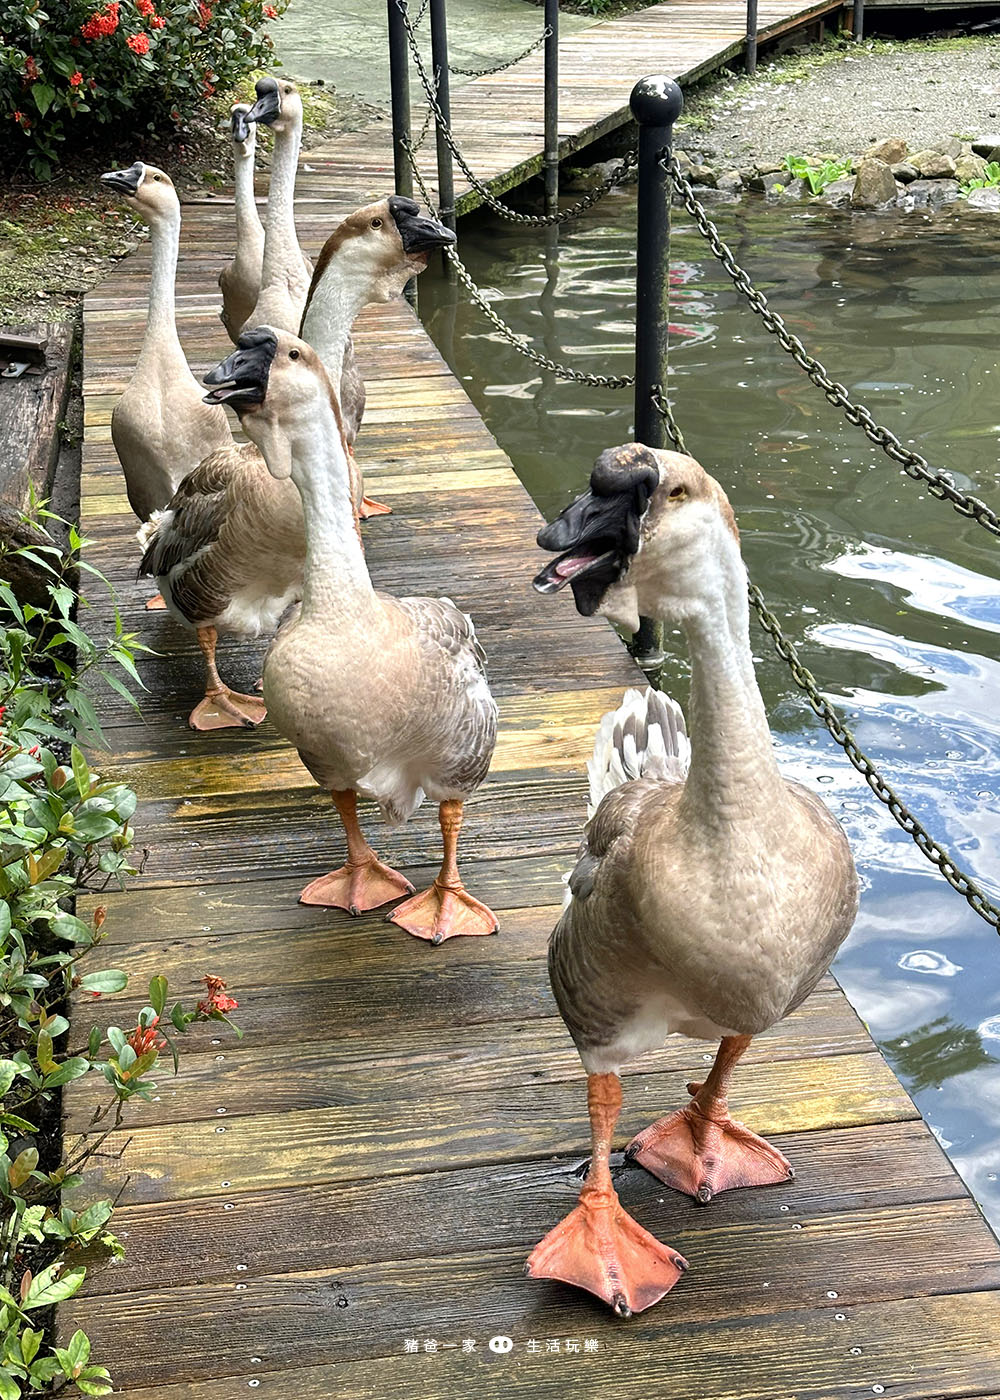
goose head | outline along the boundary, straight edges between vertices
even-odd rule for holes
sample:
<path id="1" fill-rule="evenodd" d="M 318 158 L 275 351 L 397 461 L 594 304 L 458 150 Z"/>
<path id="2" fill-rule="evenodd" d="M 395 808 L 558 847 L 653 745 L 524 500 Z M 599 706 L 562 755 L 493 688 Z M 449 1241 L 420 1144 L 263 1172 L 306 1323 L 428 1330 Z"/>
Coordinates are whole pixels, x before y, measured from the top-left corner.
<path id="1" fill-rule="evenodd" d="M 242 103 L 234 103 L 231 110 L 231 138 L 238 157 L 245 159 L 252 159 L 254 155 L 256 135 L 254 124 L 247 119 L 251 109 L 250 104 Z"/>
<path id="2" fill-rule="evenodd" d="M 456 243 L 456 234 L 436 220 L 423 214 L 414 199 L 393 195 L 378 202 L 360 208 L 343 220 L 326 241 L 317 260 L 303 314 L 303 324 L 311 303 L 318 294 L 332 263 L 336 263 L 337 277 L 354 287 L 367 289 L 365 301 L 386 301 L 401 292 L 406 282 L 426 269 L 431 251 Z"/>
<path id="3" fill-rule="evenodd" d="M 210 404 L 228 404 L 237 414 L 248 437 L 259 447 L 273 476 L 282 480 L 291 475 L 292 451 L 297 448 L 306 453 L 317 438 L 328 436 L 331 411 L 339 436 L 343 433 L 339 404 L 322 361 L 314 348 L 290 333 L 264 325 L 242 333 L 236 350 L 206 375 L 202 382 L 211 388 L 204 401 Z"/>
<path id="4" fill-rule="evenodd" d="M 127 169 L 107 172 L 101 175 L 100 180 L 106 186 L 125 196 L 130 206 L 148 223 L 161 219 L 179 216 L 180 205 L 176 190 L 168 174 L 157 167 L 137 161 Z"/>
<path id="5" fill-rule="evenodd" d="M 578 611 L 586 617 L 598 612 L 632 632 L 637 629 L 640 615 L 682 622 L 703 610 L 720 591 L 720 575 L 745 598 L 745 576 L 739 552 L 738 531 L 730 503 L 718 482 L 692 458 L 678 453 L 630 443 L 604 451 L 595 463 L 588 490 L 538 533 L 538 545 L 559 555 L 535 577 L 534 586 L 541 593 L 552 593 L 570 584 Z"/>
<path id="6" fill-rule="evenodd" d="M 259 123 L 270 127 L 278 135 L 301 129 L 303 122 L 303 111 L 301 98 L 295 85 L 290 79 L 266 76 L 259 79 L 255 85 L 256 100 L 246 113 L 245 119 L 248 124 Z"/>

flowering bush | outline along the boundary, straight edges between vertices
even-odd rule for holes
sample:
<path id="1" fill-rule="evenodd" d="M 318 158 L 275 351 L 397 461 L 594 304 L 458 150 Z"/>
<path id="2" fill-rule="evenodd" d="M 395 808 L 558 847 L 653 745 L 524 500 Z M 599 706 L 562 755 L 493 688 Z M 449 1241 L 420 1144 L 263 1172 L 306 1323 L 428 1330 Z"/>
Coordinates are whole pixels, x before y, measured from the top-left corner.
<path id="1" fill-rule="evenodd" d="M 96 125 L 110 125 L 137 133 L 183 122 L 219 85 L 228 90 L 249 72 L 268 63 L 273 45 L 261 26 L 284 10 L 287 0 L 51 0 L 5 0 L 0 0 L 0 150 L 28 157 L 36 177 L 48 178 L 67 141 L 94 142 Z"/>
<path id="2" fill-rule="evenodd" d="M 12 577 L 21 554 L 49 573 L 47 609 L 20 602 L 8 585 L 0 581 L 0 1400 L 44 1394 L 105 1395 L 112 1389 L 107 1369 L 91 1361 L 90 1340 L 78 1331 L 64 1348 L 46 1345 L 45 1311 L 78 1291 L 86 1275 L 80 1252 L 120 1254 L 123 1248 L 108 1228 L 114 1203 L 102 1199 L 78 1208 L 61 1202 L 63 1191 L 86 1186 L 84 1167 L 121 1120 L 128 1101 L 149 1099 L 157 1086 L 151 1078 L 164 1048 L 178 1059 L 167 1027 L 182 1034 L 193 1021 L 225 1021 L 237 1005 L 219 977 L 205 976 L 206 996 L 191 1010 L 177 1002 L 168 1010 L 167 979 L 155 975 L 134 1025 L 86 1026 L 79 1006 L 73 1027 L 64 1012 L 73 990 L 96 999 L 125 990 L 129 976 L 115 967 L 84 971 L 81 962 L 106 938 L 104 905 L 85 921 L 72 910 L 80 891 L 101 892 L 135 874 L 131 820 L 137 800 L 130 788 L 95 774 L 76 739 L 100 742 L 97 716 L 80 683 L 83 674 L 99 675 L 128 699 L 127 681 L 138 681 L 133 658 L 139 647 L 118 621 L 103 644 L 92 639 L 74 619 L 81 602 L 70 581 L 84 564 L 78 557 L 83 542 L 72 528 L 67 555 L 45 542 L 16 550 L 0 547 L 0 577 Z M 86 1133 L 64 1159 L 58 1141 L 60 1087 L 87 1075 L 100 1093 Z"/>

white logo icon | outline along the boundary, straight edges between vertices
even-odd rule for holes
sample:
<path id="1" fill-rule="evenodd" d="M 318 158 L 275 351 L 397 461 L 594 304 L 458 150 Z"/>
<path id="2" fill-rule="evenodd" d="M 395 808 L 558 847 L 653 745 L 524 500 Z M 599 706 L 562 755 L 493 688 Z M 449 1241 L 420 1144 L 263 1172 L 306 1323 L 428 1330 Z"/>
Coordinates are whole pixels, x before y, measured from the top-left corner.
<path id="1" fill-rule="evenodd" d="M 492 1352 L 504 1354 L 511 1352 L 514 1345 L 513 1341 L 510 1337 L 504 1336 L 493 1336 L 489 1342 L 489 1347 Z"/>

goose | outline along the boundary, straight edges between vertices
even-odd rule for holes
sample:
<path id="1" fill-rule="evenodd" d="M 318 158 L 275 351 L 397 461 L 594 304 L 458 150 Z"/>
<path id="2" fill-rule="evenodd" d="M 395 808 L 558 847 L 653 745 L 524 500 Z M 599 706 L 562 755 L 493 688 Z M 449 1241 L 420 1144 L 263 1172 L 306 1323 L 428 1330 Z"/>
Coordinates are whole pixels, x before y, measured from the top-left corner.
<path id="1" fill-rule="evenodd" d="M 264 661 L 264 694 L 272 721 L 296 748 L 305 767 L 331 796 L 345 829 L 348 851 L 344 866 L 308 884 L 300 896 L 302 903 L 342 908 L 355 915 L 410 893 L 387 917 L 416 936 L 438 944 L 455 935 L 486 935 L 497 931 L 496 915 L 464 889 L 456 859 L 464 803 L 486 776 L 496 742 L 497 710 L 486 680 L 484 658 L 470 618 L 447 599 L 390 596 L 373 588 L 358 534 L 336 396 L 318 353 L 303 341 L 275 328 L 260 327 L 242 335 L 238 351 L 205 376 L 212 402 L 229 403 L 279 481 L 292 479 L 303 500 L 307 546 L 302 606 L 280 629 Z M 438 803 L 445 857 L 433 885 L 418 895 L 405 877 L 379 860 L 362 833 L 355 810 L 358 795 L 377 801 L 388 822 L 405 822 L 426 796 Z"/>
<path id="2" fill-rule="evenodd" d="M 534 586 L 547 594 L 570 583 L 581 614 L 600 613 L 634 632 L 640 612 L 682 626 L 691 657 L 690 741 L 678 705 L 654 692 L 631 692 L 620 711 L 602 720 L 590 769 L 593 810 L 548 954 L 554 996 L 587 1071 L 593 1155 L 577 1207 L 534 1248 L 526 1265 L 529 1276 L 563 1280 L 593 1292 L 624 1316 L 657 1302 L 681 1276 L 686 1262 L 623 1212 L 611 1182 L 607 1157 L 622 1098 L 620 1071 L 628 1059 L 658 1047 L 668 1032 L 720 1040 L 717 1057 L 705 1081 L 687 1086 L 692 1100 L 639 1133 L 626 1152 L 661 1181 L 706 1203 L 723 1189 L 788 1181 L 793 1172 L 783 1153 L 729 1115 L 728 1094 L 733 1070 L 751 1042 L 801 1003 L 820 980 L 852 926 L 858 906 L 857 874 L 845 834 L 819 797 L 779 772 L 751 655 L 746 575 L 733 511 L 720 485 L 689 456 L 629 442 L 598 457 L 588 491 L 539 533 L 539 544 L 560 556 L 539 573 Z"/>
<path id="3" fill-rule="evenodd" d="M 303 125 L 302 101 L 296 87 L 289 79 L 264 76 L 255 83 L 256 99 L 243 120 L 249 125 L 259 122 L 272 128 L 274 137 L 259 293 L 241 328 L 248 329 L 263 323 L 297 332 L 311 281 L 312 265 L 300 249 L 294 220 L 294 192 Z"/>
<path id="4" fill-rule="evenodd" d="M 256 131 L 255 125 L 247 121 L 250 104 L 238 103 L 232 106 L 231 127 L 234 155 L 234 200 L 236 223 L 236 255 L 220 274 L 218 280 L 223 299 L 220 317 L 232 343 L 237 343 L 242 325 L 252 313 L 259 295 L 265 234 L 256 203 L 254 186 Z"/>
<path id="5" fill-rule="evenodd" d="M 168 503 L 186 473 L 208 453 L 231 446 L 234 440 L 224 410 L 204 404 L 201 389 L 190 370 L 178 337 L 175 316 L 175 281 L 181 222 L 180 203 L 173 183 L 165 171 L 137 160 L 129 169 L 106 172 L 100 182 L 126 197 L 128 204 L 150 227 L 152 263 L 147 315 L 141 347 L 134 371 L 112 414 L 111 436 L 124 473 L 129 504 L 143 523 Z"/>
<path id="6" fill-rule="evenodd" d="M 203 730 L 258 724 L 267 713 L 261 697 L 236 694 L 220 680 L 214 656 L 220 631 L 253 636 L 272 633 L 286 607 L 301 596 L 306 539 L 299 493 L 291 481 L 275 481 L 254 444 L 236 445 L 231 439 L 229 446 L 209 456 L 185 477 L 167 506 L 143 532 L 144 553 L 139 573 L 156 577 L 169 610 L 179 621 L 195 628 L 206 666 L 206 692 L 189 717 L 190 727 Z M 399 204 L 391 198 L 351 214 L 327 239 L 312 286 L 318 301 L 312 323 L 330 354 L 337 354 L 337 342 L 346 338 L 357 310 L 367 299 L 383 300 L 425 269 L 431 250 L 453 240 L 452 231 L 414 211 L 409 200 Z M 351 297 L 326 296 L 326 281 L 343 285 L 341 262 L 350 255 Z M 360 484 L 354 475 L 355 500 L 360 500 Z"/>

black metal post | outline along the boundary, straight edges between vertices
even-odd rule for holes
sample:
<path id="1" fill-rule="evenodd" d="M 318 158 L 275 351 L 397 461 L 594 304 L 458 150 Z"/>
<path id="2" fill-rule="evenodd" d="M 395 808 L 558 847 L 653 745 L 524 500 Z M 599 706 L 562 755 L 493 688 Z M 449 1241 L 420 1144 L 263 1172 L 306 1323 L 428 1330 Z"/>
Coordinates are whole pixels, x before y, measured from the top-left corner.
<path id="1" fill-rule="evenodd" d="M 746 52 L 745 57 L 745 71 L 748 76 L 754 76 L 757 66 L 758 28 L 758 0 L 747 0 Z"/>
<path id="2" fill-rule="evenodd" d="M 413 192 L 412 170 L 403 143 L 411 140 L 408 45 L 402 15 L 395 0 L 387 0 L 388 36 L 392 114 L 392 128 L 395 192 L 410 198 Z"/>
<path id="3" fill-rule="evenodd" d="M 437 83 L 437 101 L 444 120 L 451 126 L 447 31 L 446 0 L 429 0 L 433 81 Z M 440 126 L 436 123 L 436 135 L 438 186 L 438 204 L 441 222 L 451 229 L 455 228 L 455 207 L 452 155 Z M 443 264 L 446 275 L 453 275 L 451 265 L 442 252 Z"/>
<path id="4" fill-rule="evenodd" d="M 546 213 L 554 213 L 558 206 L 559 162 L 558 111 L 558 55 L 559 33 L 559 0 L 545 0 L 544 14 L 546 27 L 549 31 L 544 44 L 544 176 Z"/>
<path id="5" fill-rule="evenodd" d="M 855 42 L 859 42 L 863 39 L 864 33 L 864 0 L 854 0 L 853 13 L 853 37 Z"/>
<path id="6" fill-rule="evenodd" d="M 680 86 L 666 76 L 651 76 L 639 81 L 631 92 L 630 107 L 639 127 L 636 280 L 635 391 L 635 440 L 649 447 L 661 448 L 669 445 L 665 425 L 652 400 L 652 387 L 660 383 L 666 392 L 669 319 L 669 276 L 671 181 L 659 160 L 672 149 L 673 126 L 684 108 Z M 643 669 L 653 669 L 663 660 L 661 624 L 644 617 L 630 647 Z"/>

